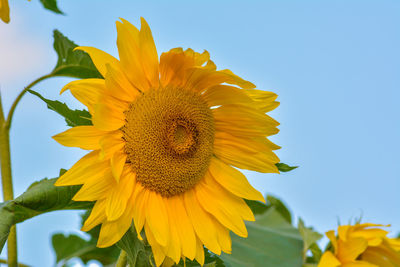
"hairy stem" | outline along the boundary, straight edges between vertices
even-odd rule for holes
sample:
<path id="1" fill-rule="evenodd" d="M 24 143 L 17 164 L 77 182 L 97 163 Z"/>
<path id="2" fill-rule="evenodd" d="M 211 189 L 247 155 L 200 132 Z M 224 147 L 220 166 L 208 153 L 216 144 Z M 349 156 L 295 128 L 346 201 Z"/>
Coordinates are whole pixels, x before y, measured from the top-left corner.
<path id="1" fill-rule="evenodd" d="M 121 252 L 120 254 L 117 262 L 116 267 L 126 267 L 127 265 L 127 253 L 123 250 L 121 248 Z"/>

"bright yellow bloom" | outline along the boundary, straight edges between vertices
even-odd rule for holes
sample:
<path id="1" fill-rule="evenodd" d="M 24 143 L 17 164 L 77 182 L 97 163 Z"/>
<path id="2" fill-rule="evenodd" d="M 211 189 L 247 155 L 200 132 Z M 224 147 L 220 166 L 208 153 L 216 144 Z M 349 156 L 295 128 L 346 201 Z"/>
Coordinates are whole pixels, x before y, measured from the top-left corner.
<path id="1" fill-rule="evenodd" d="M 0 19 L 7 23 L 10 21 L 9 13 L 10 13 L 9 7 L 8 0 L 0 0 Z"/>
<path id="2" fill-rule="evenodd" d="M 380 228 L 384 225 L 376 224 L 367 223 L 363 224 L 357 224 L 353 226 L 348 225 L 340 226 L 338 228 L 338 238 L 333 230 L 326 233 L 327 236 L 330 240 L 333 248 L 333 252 L 329 251 L 325 252 L 322 257 L 318 267 L 393 267 L 400 266 L 400 239 L 390 238 L 387 237 L 388 232 Z"/>
<path id="3" fill-rule="evenodd" d="M 278 133 L 278 122 L 265 114 L 277 107 L 276 94 L 255 89 L 253 84 L 240 78 L 228 70 L 217 70 L 207 51 L 200 54 L 189 49 L 176 48 L 162 54 L 159 59 L 149 26 L 142 18 L 140 31 L 127 21 L 117 22 L 119 60 L 100 50 L 90 47 L 79 47 L 89 54 L 104 79 L 89 79 L 74 81 L 66 85 L 61 92 L 69 89 L 74 96 L 87 107 L 92 116 L 93 126 L 81 126 L 72 128 L 53 137 L 61 144 L 93 151 L 82 158 L 66 173 L 58 179 L 56 186 L 84 184 L 74 197 L 75 201 L 96 201 L 90 216 L 86 221 L 82 229 L 86 231 L 102 223 L 98 246 L 105 247 L 112 245 L 121 238 L 133 222 L 139 236 L 143 230 L 152 248 L 157 267 L 168 257 L 177 263 L 183 257 L 197 260 L 200 264 L 204 263 L 203 245 L 216 254 L 231 252 L 230 230 L 242 237 L 248 236 L 244 221 L 254 221 L 254 216 L 242 198 L 264 201 L 262 194 L 253 188 L 242 173 L 233 167 L 268 173 L 278 173 L 275 163 L 280 159 L 272 152 L 279 147 L 265 137 Z"/>

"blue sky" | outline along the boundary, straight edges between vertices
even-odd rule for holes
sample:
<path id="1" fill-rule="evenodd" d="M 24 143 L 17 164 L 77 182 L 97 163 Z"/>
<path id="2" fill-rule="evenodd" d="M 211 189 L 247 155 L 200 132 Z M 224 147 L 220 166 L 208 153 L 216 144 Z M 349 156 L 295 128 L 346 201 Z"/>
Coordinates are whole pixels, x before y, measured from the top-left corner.
<path id="1" fill-rule="evenodd" d="M 243 1 L 116 1 L 59 0 L 59 6 L 68 15 L 60 16 L 44 10 L 36 0 L 30 1 L 11 1 L 11 24 L 0 23 L 0 84 L 4 105 L 7 110 L 18 92 L 35 78 L 51 71 L 57 59 L 52 49 L 52 30 L 56 28 L 78 44 L 97 47 L 117 56 L 115 22 L 120 16 L 139 26 L 140 16 L 144 17 L 151 26 L 159 53 L 174 47 L 190 47 L 198 51 L 208 50 L 219 69 L 228 68 L 257 85 L 259 89 L 273 91 L 279 95 L 280 106 L 271 115 L 281 123 L 280 133 L 271 139 L 283 148 L 277 152 L 282 162 L 301 166 L 294 171 L 281 175 L 246 172 L 252 184 L 263 193 L 270 193 L 283 199 L 295 215 L 322 232 L 335 228 L 338 222 L 346 223 L 350 220 L 362 216 L 364 221 L 391 224 L 394 233 L 400 232 L 400 214 L 397 210 L 400 202 L 400 177 L 398 169 L 400 145 L 400 104 L 400 36 L 398 28 L 400 24 L 400 1 Z M 27 95 L 21 102 L 16 112 L 12 130 L 12 154 L 15 194 L 20 195 L 33 181 L 46 177 L 56 177 L 60 168 L 69 168 L 85 151 L 63 147 L 52 140 L 51 136 L 67 128 L 62 118 L 51 112 L 35 97 Z M 20 260 L 33 266 L 51 266 L 55 260 L 49 237 L 56 232 L 78 232 L 79 217 L 77 212 L 63 211 L 39 216 L 18 226 L 18 234 Z M 70 79 L 60 78 L 46 81 L 34 88 L 46 97 L 66 102 L 72 107 L 82 107 L 69 94 L 59 95 L 60 88 Z"/>

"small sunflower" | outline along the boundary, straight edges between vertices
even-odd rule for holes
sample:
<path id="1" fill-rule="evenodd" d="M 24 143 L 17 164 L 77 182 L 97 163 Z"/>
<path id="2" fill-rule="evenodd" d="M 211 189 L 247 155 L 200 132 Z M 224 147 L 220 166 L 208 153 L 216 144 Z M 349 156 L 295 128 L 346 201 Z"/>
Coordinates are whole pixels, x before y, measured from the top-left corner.
<path id="1" fill-rule="evenodd" d="M 152 249 L 157 267 L 168 257 L 178 264 L 181 257 L 197 260 L 200 264 L 204 263 L 203 244 L 214 253 L 231 252 L 230 230 L 242 237 L 248 236 L 244 220 L 254 221 L 253 213 L 243 199 L 265 201 L 261 193 L 251 186 L 244 175 L 234 167 L 266 173 L 277 173 L 276 163 L 280 161 L 273 151 L 279 147 L 266 138 L 277 133 L 278 122 L 265 114 L 277 107 L 276 94 L 255 89 L 253 84 L 240 78 L 228 70 L 217 70 L 207 51 L 197 53 L 190 49 L 175 48 L 158 56 L 151 31 L 146 21 L 142 18 L 140 30 L 122 18 L 117 24 L 117 43 L 120 60 L 96 48 L 82 47 L 77 48 L 88 53 L 104 79 L 87 79 L 70 82 L 61 91 L 69 89 L 74 96 L 87 107 L 92 116 L 93 126 L 81 126 L 72 128 L 53 137 L 62 145 L 93 150 L 77 162 L 71 169 L 58 179 L 56 186 L 84 184 L 74 197 L 75 201 L 96 201 L 92 211 L 81 230 L 87 231 L 97 225 L 102 224 L 98 243 L 98 247 L 106 247 L 118 242 L 133 222 L 140 239 L 143 230 Z"/>
<path id="2" fill-rule="evenodd" d="M 387 237 L 388 232 L 380 228 L 384 225 L 377 224 L 366 223 L 362 224 L 357 224 L 353 226 L 349 225 L 339 226 L 337 238 L 334 231 L 329 231 L 325 234 L 331 241 L 333 252 L 329 250 L 324 253 L 318 266 L 319 267 L 391 267 L 400 266 L 400 239 Z"/>
<path id="3" fill-rule="evenodd" d="M 0 18 L 3 22 L 8 23 L 9 23 L 10 19 L 9 14 L 10 12 L 9 7 L 8 0 L 0 0 Z"/>

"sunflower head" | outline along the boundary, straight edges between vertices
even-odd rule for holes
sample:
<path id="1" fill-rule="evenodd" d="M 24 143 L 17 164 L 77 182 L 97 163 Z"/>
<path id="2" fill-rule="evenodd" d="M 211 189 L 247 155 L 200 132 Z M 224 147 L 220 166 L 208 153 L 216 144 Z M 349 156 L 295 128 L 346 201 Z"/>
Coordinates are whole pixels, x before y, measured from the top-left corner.
<path id="1" fill-rule="evenodd" d="M 388 238 L 387 236 L 388 232 L 382 229 L 383 225 L 378 224 L 364 223 L 365 224 L 348 225 L 338 226 L 338 237 L 333 230 L 326 233 L 332 244 L 333 251 L 328 251 L 324 253 L 318 266 L 319 267 L 359 266 L 372 267 L 385 267 L 400 266 L 400 240 L 396 238 Z"/>
<path id="2" fill-rule="evenodd" d="M 218 70 L 211 60 L 208 52 L 198 53 L 190 49 L 175 48 L 158 56 L 150 29 L 143 18 L 140 30 L 122 18 L 117 24 L 119 59 L 93 47 L 78 47 L 88 53 L 104 79 L 89 79 L 74 81 L 66 85 L 61 92 L 68 90 L 87 107 L 92 116 L 93 126 L 77 126 L 55 136 L 55 140 L 66 146 L 78 147 L 91 151 L 68 170 L 57 182 L 57 186 L 84 184 L 74 197 L 75 201 L 96 201 L 93 209 L 82 229 L 86 231 L 101 223 L 98 247 L 110 246 L 119 240 L 133 223 L 140 239 L 143 233 L 152 248 L 156 266 L 161 265 L 167 259 L 176 263 L 183 257 L 197 260 L 200 264 L 204 263 L 204 246 L 214 253 L 231 252 L 230 230 L 242 237 L 248 236 L 244 221 L 254 221 L 253 214 L 242 198 L 263 201 L 263 195 L 253 188 L 238 168 L 268 173 L 278 171 L 275 165 L 279 160 L 273 151 L 280 148 L 266 138 L 277 133 L 278 122 L 265 114 L 277 107 L 276 94 L 255 89 L 253 84 L 240 78 L 229 70 Z"/>

